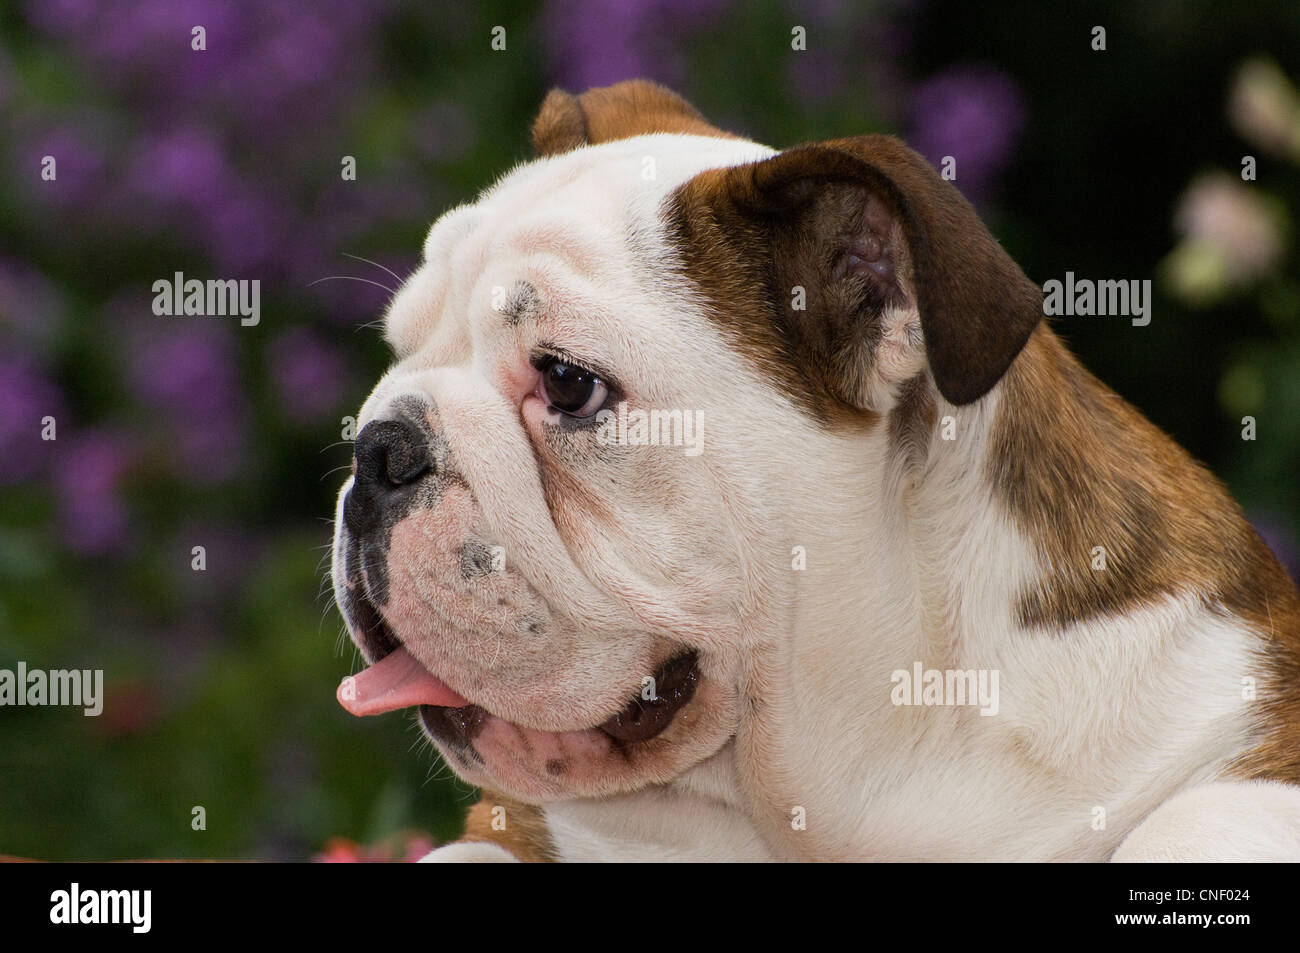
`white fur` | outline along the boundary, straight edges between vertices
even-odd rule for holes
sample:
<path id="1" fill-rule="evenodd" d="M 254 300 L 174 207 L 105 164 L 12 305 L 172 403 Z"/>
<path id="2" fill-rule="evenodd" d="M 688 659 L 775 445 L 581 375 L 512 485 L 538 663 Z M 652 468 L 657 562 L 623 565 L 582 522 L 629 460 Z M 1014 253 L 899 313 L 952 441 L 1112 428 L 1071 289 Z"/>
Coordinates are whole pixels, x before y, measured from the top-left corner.
<path id="1" fill-rule="evenodd" d="M 509 851 L 494 843 L 479 841 L 457 841 L 435 849 L 421 858 L 420 863 L 516 863 L 519 861 Z"/>
<path id="2" fill-rule="evenodd" d="M 732 761 L 735 754 L 729 744 L 721 752 L 682 775 L 672 785 L 655 787 L 617 797 L 598 800 L 575 800 L 546 806 L 545 817 L 561 862 L 599 862 L 614 859 L 632 859 L 642 862 L 762 862 L 774 859 L 747 816 L 746 804 L 736 794 Z"/>
<path id="3" fill-rule="evenodd" d="M 1111 860 L 1118 862 L 1300 862 L 1300 788 L 1275 782 L 1217 782 L 1192 788 L 1166 801 L 1129 835 Z"/>
<path id="4" fill-rule="evenodd" d="M 670 783 L 598 799 L 573 799 L 546 806 L 546 819 L 561 860 L 1094 860 L 1115 859 L 1298 858 L 1300 791 L 1279 785 L 1211 784 L 1254 742 L 1240 678 L 1258 673 L 1258 638 L 1241 622 L 1212 614 L 1190 590 L 1117 618 L 1090 619 L 1065 631 L 1025 632 L 1013 615 L 1024 586 L 1053 572 L 981 478 L 1000 390 L 966 407 L 938 406 L 956 427 L 954 441 L 932 440 L 922 473 L 911 472 L 888 445 L 887 427 L 851 434 L 818 428 L 747 365 L 704 314 L 694 288 L 663 271 L 637 273 L 672 252 L 657 219 L 661 198 L 702 169 L 760 159 L 771 151 L 752 143 L 656 134 L 585 149 L 518 168 L 475 204 L 446 215 L 429 234 L 425 264 L 394 301 L 386 328 L 400 361 L 377 387 L 358 422 L 380 415 L 391 398 L 419 389 L 437 398 L 458 456 L 490 521 L 535 589 L 583 622 L 585 640 L 526 659 L 508 645 L 451 684 L 546 677 L 559 700 L 553 717 L 579 721 L 637 680 L 635 648 L 614 636 L 627 629 L 675 635 L 713 653 L 716 677 L 740 693 L 734 740 L 698 753 L 700 760 Z M 602 526 L 577 545 L 557 530 L 524 447 L 528 441 L 493 369 L 493 356 L 516 345 L 484 301 L 522 276 L 541 285 L 561 317 L 550 331 L 596 351 L 611 368 L 636 368 L 647 404 L 708 408 L 708 450 L 697 462 L 658 457 L 635 485 L 614 484 L 615 507 L 639 513 L 635 540 Z M 920 661 L 926 668 L 998 670 L 1001 711 L 987 718 L 973 708 L 893 706 L 890 674 Z M 888 322 L 888 352 L 870 385 L 870 406 L 886 409 L 895 385 L 925 365 L 913 313 L 893 313 Z M 429 861 L 502 859 L 500 848 L 470 843 L 440 848 Z M 790 568 L 795 546 L 807 553 L 807 569 Z M 647 154 L 656 158 L 654 180 L 641 176 Z M 560 656 L 582 664 L 558 669 Z"/>

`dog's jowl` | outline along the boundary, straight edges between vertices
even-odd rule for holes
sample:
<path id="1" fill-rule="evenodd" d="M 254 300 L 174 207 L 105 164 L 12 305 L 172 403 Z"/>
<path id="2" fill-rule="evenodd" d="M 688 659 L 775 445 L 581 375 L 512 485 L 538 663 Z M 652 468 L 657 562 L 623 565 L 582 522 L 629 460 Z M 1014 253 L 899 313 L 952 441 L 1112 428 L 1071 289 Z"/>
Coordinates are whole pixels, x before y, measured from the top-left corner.
<path id="1" fill-rule="evenodd" d="M 1011 259 L 953 186 L 899 140 L 877 134 L 777 150 L 721 132 L 672 92 L 643 81 L 572 94 L 552 91 L 531 130 L 537 157 L 432 225 L 421 265 L 389 306 L 384 332 L 397 357 L 361 409 L 353 472 L 339 496 L 333 559 L 337 600 L 369 666 L 339 687 L 339 702 L 358 716 L 412 708 L 452 769 L 485 791 L 462 840 L 434 851 L 430 860 L 1300 860 L 1300 603 L 1295 588 L 1217 480 L 1077 363 L 1044 321 L 1044 292 Z"/>

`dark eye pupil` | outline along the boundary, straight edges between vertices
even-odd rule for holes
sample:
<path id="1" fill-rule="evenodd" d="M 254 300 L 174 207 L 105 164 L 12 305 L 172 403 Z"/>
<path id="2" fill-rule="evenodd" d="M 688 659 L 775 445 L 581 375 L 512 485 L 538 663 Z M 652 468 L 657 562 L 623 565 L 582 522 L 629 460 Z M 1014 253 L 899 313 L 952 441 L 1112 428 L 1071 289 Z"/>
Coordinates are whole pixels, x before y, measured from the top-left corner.
<path id="1" fill-rule="evenodd" d="M 552 404 L 559 410 L 572 413 L 581 409 L 592 397 L 597 381 L 591 373 L 576 367 L 555 361 L 548 366 L 545 373 L 546 381 L 546 392 Z"/>

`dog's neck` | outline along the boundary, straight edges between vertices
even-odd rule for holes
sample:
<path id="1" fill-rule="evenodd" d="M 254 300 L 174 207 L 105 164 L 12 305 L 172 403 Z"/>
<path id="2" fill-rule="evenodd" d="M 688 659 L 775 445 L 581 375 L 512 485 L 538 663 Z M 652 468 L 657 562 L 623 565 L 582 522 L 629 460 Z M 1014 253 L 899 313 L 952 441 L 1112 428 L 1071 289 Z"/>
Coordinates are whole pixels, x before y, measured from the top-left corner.
<path id="1" fill-rule="evenodd" d="M 1099 834 L 1077 819 L 1100 800 L 1135 818 L 1184 783 L 1213 777 L 1248 749 L 1256 729 L 1235 682 L 1220 673 L 1257 670 L 1242 624 L 1269 631 L 1257 608 L 1265 600 L 1277 615 L 1297 611 L 1295 589 L 1218 482 L 1155 427 L 1086 372 L 1047 328 L 1040 328 L 997 386 L 976 403 L 955 407 L 927 388 L 933 409 L 899 400 L 868 430 L 809 448 L 803 509 L 793 500 L 782 546 L 805 546 L 808 568 L 788 573 L 788 590 L 768 604 L 795 607 L 756 637 L 744 687 L 755 717 L 738 738 L 738 783 L 752 801 L 770 843 L 785 844 L 793 855 L 920 857 L 955 838 L 970 845 L 972 856 L 1018 856 L 1009 829 L 1060 857 L 1106 856 L 1122 826 Z M 898 701 L 895 678 L 920 671 L 1003 673 L 999 716 L 986 718 L 971 703 Z M 1132 735 L 1116 734 L 1102 754 L 1094 725 L 1121 717 L 1131 719 Z M 906 831 L 917 798 L 933 801 L 935 824 Z M 1036 829 L 1015 820 L 1022 799 L 1055 805 L 1035 816 Z M 926 438 L 908 447 L 897 413 L 910 414 Z M 811 813 L 807 831 L 791 833 L 787 812 L 802 804 Z M 743 775 L 749 764 L 790 765 L 785 777 Z M 1117 713 L 1133 691 L 1147 700 L 1140 712 Z M 1127 766 L 1121 781 L 1108 770 L 1118 758 Z M 1194 714 L 1179 704 L 1186 696 L 1198 698 Z M 806 702 L 808 685 L 817 685 L 816 705 Z"/>
<path id="2" fill-rule="evenodd" d="M 808 568 L 789 572 L 790 599 L 772 599 L 769 605 L 794 606 L 788 618 L 764 620 L 778 636 L 754 650 L 746 691 L 760 715 L 740 738 L 738 764 L 794 764 L 790 779 L 742 777 L 737 782 L 775 818 L 765 833 L 774 842 L 792 837 L 773 805 L 818 805 L 824 826 L 788 841 L 836 854 L 836 837 L 856 826 L 869 843 L 880 833 L 863 815 L 863 803 L 887 818 L 890 804 L 922 792 L 901 792 L 890 779 L 927 776 L 951 792 L 967 783 L 993 798 L 1037 795 L 1016 788 L 1015 775 L 1024 766 L 1006 753 L 1014 749 L 1015 713 L 987 719 L 971 704 L 899 707 L 893 691 L 898 673 L 927 672 L 1026 672 L 1026 665 L 1054 665 L 1047 656 L 1025 659 L 1027 641 L 1035 636 L 1025 617 L 1026 596 L 1056 584 L 1051 538 L 1036 536 L 998 470 L 1008 443 L 1026 446 L 1026 452 L 1054 452 L 1052 447 L 1030 447 L 1018 429 L 1052 417 L 1050 403 L 1069 387 L 1103 389 L 1072 362 L 1062 369 L 1060 344 L 1041 328 L 1005 379 L 977 403 L 949 405 L 933 388 L 894 403 L 871 428 L 809 457 L 824 492 L 803 494 L 803 511 L 793 501 L 785 548 L 805 546 Z M 800 707 L 801 685 L 818 685 L 818 703 L 809 709 Z M 826 712 L 853 712 L 853 723 L 826 724 Z M 1093 471 L 1069 475 L 1080 481 L 1105 479 Z M 921 853 L 928 834 L 920 833 L 909 842 Z M 816 793 L 807 787 L 820 772 L 826 783 Z M 893 844 L 867 845 L 889 857 Z M 910 445 L 899 434 L 925 434 Z M 1087 567 L 1088 548 L 1074 555 Z M 1082 379 L 1062 382 L 1077 369 Z M 1158 500 L 1139 507 L 1158 511 Z"/>
<path id="3" fill-rule="evenodd" d="M 783 524 L 787 538 L 772 540 L 773 560 L 783 559 L 790 568 L 776 583 L 790 588 L 763 604 L 787 615 L 762 618 L 743 692 L 766 714 L 741 738 L 739 764 L 786 764 L 799 748 L 819 750 L 818 771 L 797 772 L 785 785 L 778 779 L 739 778 L 754 798 L 796 807 L 814 796 L 799 789 L 819 773 L 828 776 L 825 790 L 860 790 L 875 753 L 910 745 L 911 739 L 881 737 L 899 722 L 890 710 L 891 678 L 898 670 L 994 668 L 998 646 L 1013 628 L 1017 593 L 1029 576 L 1031 551 L 998 505 L 985 472 L 991 433 L 997 423 L 1001 396 L 997 388 L 973 405 L 948 405 L 927 382 L 922 392 L 900 387 L 899 400 L 862 433 L 826 436 L 824 446 L 802 448 L 807 471 L 792 478 L 797 488 L 783 504 L 792 517 Z M 817 712 L 799 710 L 800 685 L 819 685 Z M 858 725 L 816 723 L 828 711 L 857 712 Z M 909 719 L 907 730 L 925 735 L 925 718 Z M 778 818 L 768 837 L 781 837 L 784 826 Z"/>
<path id="4" fill-rule="evenodd" d="M 790 544 L 806 549 L 806 569 L 793 571 L 795 615 L 790 621 L 797 656 L 817 657 L 820 644 L 858 646 L 861 657 L 849 666 L 857 683 L 882 677 L 886 686 L 890 672 L 920 660 L 927 667 L 966 667 L 963 662 L 978 655 L 1014 624 L 1012 613 L 1019 590 L 1032 579 L 1032 544 L 1020 534 L 988 477 L 994 430 L 1004 425 L 1001 385 L 973 405 L 955 406 L 946 402 L 927 380 L 900 386 L 898 398 L 869 431 L 846 438 L 835 452 L 854 474 L 821 484 L 840 487 L 840 492 L 804 494 L 804 504 L 791 502 Z M 819 468 L 827 465 L 828 454 L 814 457 Z"/>

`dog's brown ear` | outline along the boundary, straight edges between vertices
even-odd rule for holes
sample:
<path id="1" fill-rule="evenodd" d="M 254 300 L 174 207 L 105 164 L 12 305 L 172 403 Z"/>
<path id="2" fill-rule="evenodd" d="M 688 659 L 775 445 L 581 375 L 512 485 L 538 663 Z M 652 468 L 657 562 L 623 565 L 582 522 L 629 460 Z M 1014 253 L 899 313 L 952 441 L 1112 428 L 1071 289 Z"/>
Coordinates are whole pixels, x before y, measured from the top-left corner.
<path id="1" fill-rule="evenodd" d="M 569 151 L 585 144 L 593 144 L 657 132 L 680 133 L 732 138 L 729 134 L 713 126 L 688 102 L 671 90 L 647 80 L 628 80 L 606 87 L 594 88 L 576 96 L 557 88 L 548 93 L 532 126 L 532 144 L 538 156 L 549 156 Z"/>
<path id="2" fill-rule="evenodd" d="M 989 233 L 970 204 L 920 156 L 892 137 L 873 135 L 793 148 L 764 161 L 700 175 L 675 195 L 678 220 L 692 217 L 713 235 L 698 234 L 690 241 L 729 246 L 722 256 L 770 263 L 766 275 L 756 275 L 751 264 L 746 280 L 764 283 L 775 310 L 775 336 L 784 354 L 801 362 L 800 373 L 815 379 L 821 390 L 855 407 L 869 406 L 868 391 L 887 369 L 886 355 L 877 355 L 888 311 L 915 307 L 932 376 L 941 394 L 954 405 L 974 402 L 995 386 L 1022 348 L 1042 316 L 1042 294 Z M 806 290 L 806 306 L 795 311 L 788 307 L 791 288 Z"/>

